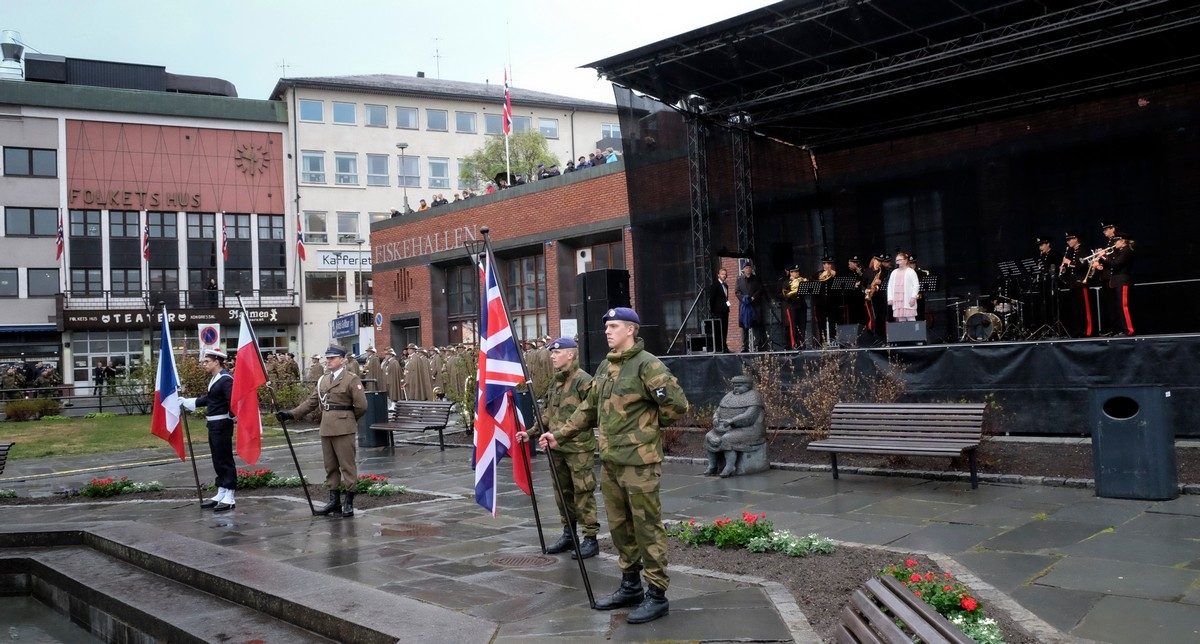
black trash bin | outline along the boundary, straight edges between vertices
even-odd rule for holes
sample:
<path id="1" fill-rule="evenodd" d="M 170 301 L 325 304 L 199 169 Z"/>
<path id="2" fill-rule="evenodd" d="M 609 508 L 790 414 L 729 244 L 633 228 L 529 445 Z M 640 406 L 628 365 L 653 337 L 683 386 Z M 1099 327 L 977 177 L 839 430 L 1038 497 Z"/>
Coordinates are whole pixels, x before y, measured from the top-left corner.
<path id="1" fill-rule="evenodd" d="M 371 429 L 371 424 L 387 422 L 387 401 L 386 392 L 366 392 L 367 406 L 367 412 L 358 420 L 357 437 L 357 443 L 359 447 L 366 448 L 388 446 L 388 432 Z"/>
<path id="2" fill-rule="evenodd" d="M 1094 388 L 1090 393 L 1090 421 L 1096 493 L 1099 497 L 1150 500 L 1174 499 L 1179 495 L 1174 431 L 1168 420 L 1166 404 L 1168 394 L 1162 386 L 1115 386 Z"/>

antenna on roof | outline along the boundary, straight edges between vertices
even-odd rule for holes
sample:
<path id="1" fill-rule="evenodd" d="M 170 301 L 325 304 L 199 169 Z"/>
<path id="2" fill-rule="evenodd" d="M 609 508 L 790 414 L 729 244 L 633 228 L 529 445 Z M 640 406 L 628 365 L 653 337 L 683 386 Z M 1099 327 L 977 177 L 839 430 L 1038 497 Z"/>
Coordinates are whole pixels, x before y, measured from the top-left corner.
<path id="1" fill-rule="evenodd" d="M 286 64 L 286 59 L 282 59 L 278 66 L 281 71 L 281 75 L 285 77 L 287 76 L 287 71 L 292 65 Z"/>
<path id="2" fill-rule="evenodd" d="M 437 37 L 434 37 L 435 45 L 435 53 L 433 57 L 435 58 L 435 72 L 437 75 L 437 77 L 440 81 L 440 60 L 442 56 L 440 55 L 440 51 L 438 47 L 438 41 L 441 40 Z"/>

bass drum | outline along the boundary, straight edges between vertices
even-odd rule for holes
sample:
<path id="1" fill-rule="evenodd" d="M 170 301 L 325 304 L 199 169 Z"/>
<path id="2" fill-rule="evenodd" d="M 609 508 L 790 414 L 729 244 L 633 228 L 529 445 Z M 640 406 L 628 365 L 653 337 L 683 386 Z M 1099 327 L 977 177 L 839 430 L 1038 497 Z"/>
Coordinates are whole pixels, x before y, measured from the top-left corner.
<path id="1" fill-rule="evenodd" d="M 968 309 L 965 325 L 967 338 L 972 341 L 979 342 L 997 339 L 1003 332 L 1004 324 L 999 317 L 989 312 L 981 311 L 972 313 L 973 309 Z"/>

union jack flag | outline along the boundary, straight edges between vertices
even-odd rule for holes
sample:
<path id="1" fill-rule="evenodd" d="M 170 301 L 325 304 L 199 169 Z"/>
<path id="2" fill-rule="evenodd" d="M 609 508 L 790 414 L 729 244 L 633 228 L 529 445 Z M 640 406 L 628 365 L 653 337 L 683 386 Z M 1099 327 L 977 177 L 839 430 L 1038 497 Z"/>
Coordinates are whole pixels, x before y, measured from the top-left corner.
<path id="1" fill-rule="evenodd" d="M 475 441 L 473 459 L 475 475 L 475 498 L 478 503 L 496 515 L 497 472 L 499 461 L 506 456 L 512 457 L 514 481 L 527 495 L 531 494 L 528 450 L 516 442 L 515 435 L 526 427 L 515 401 L 516 386 L 525 379 L 520 355 L 501 296 L 490 248 L 486 255 L 486 264 L 482 268 L 485 295 L 481 309 L 477 399 L 475 417 Z"/>
<path id="2" fill-rule="evenodd" d="M 510 95 L 510 88 L 507 76 L 507 70 L 504 71 L 504 96 L 503 119 L 503 131 L 506 136 L 510 134 L 512 129 L 512 109 Z"/>
<path id="3" fill-rule="evenodd" d="M 61 213 L 60 211 L 58 222 L 56 244 L 56 261 L 59 261 L 64 251 L 64 231 Z"/>

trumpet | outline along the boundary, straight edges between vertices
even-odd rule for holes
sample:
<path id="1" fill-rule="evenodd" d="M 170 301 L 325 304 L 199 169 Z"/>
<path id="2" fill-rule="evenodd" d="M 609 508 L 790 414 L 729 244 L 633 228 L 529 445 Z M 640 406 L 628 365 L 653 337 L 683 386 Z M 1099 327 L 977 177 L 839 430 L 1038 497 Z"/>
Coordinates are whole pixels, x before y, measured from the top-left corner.
<path id="1" fill-rule="evenodd" d="M 1115 244 L 1106 248 L 1098 250 L 1090 255 L 1080 259 L 1080 263 L 1091 263 L 1103 256 L 1107 256 L 1115 250 L 1116 246 Z"/>

